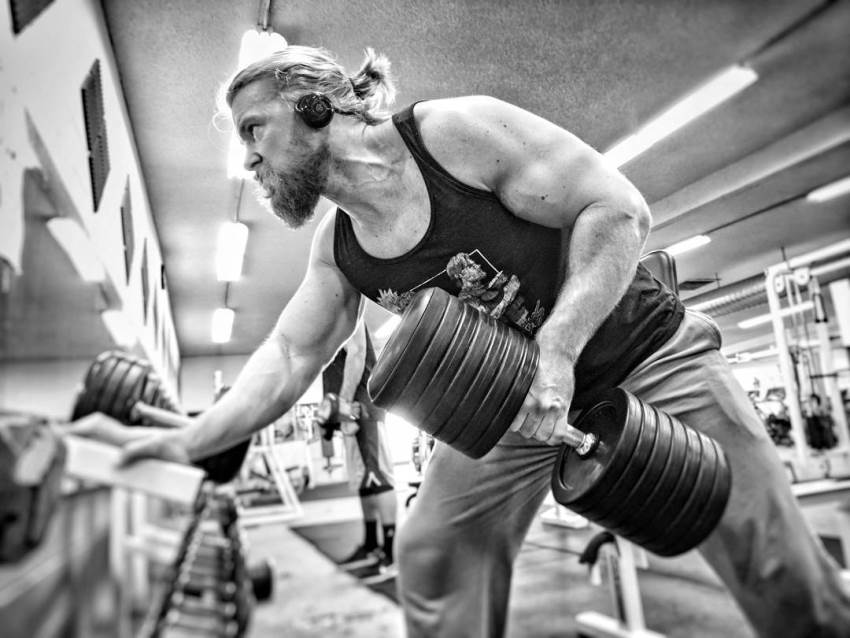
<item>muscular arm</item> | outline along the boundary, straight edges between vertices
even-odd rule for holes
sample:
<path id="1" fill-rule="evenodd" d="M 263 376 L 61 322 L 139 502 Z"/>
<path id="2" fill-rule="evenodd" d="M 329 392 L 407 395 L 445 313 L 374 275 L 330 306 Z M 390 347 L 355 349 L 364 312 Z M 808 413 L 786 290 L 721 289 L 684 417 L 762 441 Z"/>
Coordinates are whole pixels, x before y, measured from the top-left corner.
<path id="1" fill-rule="evenodd" d="M 525 407 L 514 429 L 518 429 L 529 411 L 535 412 L 539 423 L 545 412 L 557 409 L 557 417 L 550 416 L 550 422 L 564 418 L 573 394 L 572 368 L 586 344 L 620 299 L 632 279 L 650 227 L 650 211 L 637 189 L 598 153 L 571 133 L 545 120 L 519 108 L 491 98 L 475 97 L 439 102 L 421 115 L 422 134 L 432 153 L 455 177 L 474 187 L 494 192 L 506 208 L 525 220 L 565 231 L 569 249 L 563 286 L 557 300 L 536 337 L 541 350 L 540 366 Z M 559 443 L 559 432 L 548 426 L 534 437 Z M 522 431 L 530 436 L 532 429 Z"/>
<path id="2" fill-rule="evenodd" d="M 545 325 L 547 331 L 556 331 L 564 337 L 564 352 L 573 362 L 586 343 L 623 294 L 632 278 L 650 226 L 649 210 L 637 189 L 598 153 L 571 133 L 540 117 L 494 98 L 475 96 L 435 102 L 431 110 L 421 114 L 422 134 L 430 150 L 455 177 L 474 187 L 494 192 L 506 208 L 521 218 L 546 226 L 564 229 L 568 235 L 569 257 L 561 294 Z"/>
<path id="3" fill-rule="evenodd" d="M 190 459 L 196 459 L 225 448 L 272 422 L 288 410 L 302 395 L 354 328 L 360 297 L 334 264 L 332 251 L 333 215 L 328 215 L 320 224 L 314 239 L 307 274 L 295 294 L 283 311 L 270 335 L 251 356 L 229 392 L 180 434 L 187 448 Z"/>

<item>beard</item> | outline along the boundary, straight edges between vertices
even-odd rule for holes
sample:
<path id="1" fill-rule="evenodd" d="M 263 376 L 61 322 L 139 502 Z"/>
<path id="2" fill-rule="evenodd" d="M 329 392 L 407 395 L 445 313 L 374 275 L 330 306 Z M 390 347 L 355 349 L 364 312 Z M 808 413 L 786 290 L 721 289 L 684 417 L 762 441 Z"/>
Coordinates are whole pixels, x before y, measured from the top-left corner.
<path id="1" fill-rule="evenodd" d="M 320 196 L 327 184 L 329 172 L 329 150 L 326 142 L 308 154 L 290 170 L 285 172 L 272 169 L 264 170 L 255 177 L 259 183 L 258 197 L 268 200 L 268 204 L 273 214 L 282 220 L 293 229 L 297 229 L 312 218 Z"/>

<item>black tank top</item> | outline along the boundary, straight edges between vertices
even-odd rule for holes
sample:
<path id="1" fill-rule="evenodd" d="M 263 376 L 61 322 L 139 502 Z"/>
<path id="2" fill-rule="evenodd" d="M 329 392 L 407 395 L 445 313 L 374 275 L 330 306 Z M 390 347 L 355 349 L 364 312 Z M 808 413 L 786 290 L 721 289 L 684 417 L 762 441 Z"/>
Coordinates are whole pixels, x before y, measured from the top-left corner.
<path id="1" fill-rule="evenodd" d="M 387 260 L 367 255 L 357 241 L 349 216 L 338 208 L 335 220 L 334 253 L 336 264 L 354 287 L 370 299 L 392 312 L 401 313 L 419 289 L 439 287 L 531 336 L 548 316 L 560 289 L 567 259 L 561 231 L 522 220 L 504 207 L 493 193 L 465 185 L 449 174 L 428 152 L 420 137 L 411 106 L 393 116 L 394 123 L 418 165 L 429 193 L 431 216 L 429 227 L 420 242 L 404 255 Z M 674 334 L 685 311 L 678 298 L 639 265 L 634 279 L 622 299 L 586 345 L 576 365 L 576 388 L 573 407 L 586 407 L 595 392 L 618 385 L 632 369 Z"/>
<path id="2" fill-rule="evenodd" d="M 373 344 L 367 331 L 365 336 L 366 342 L 366 353 L 363 373 L 355 391 L 354 400 L 358 401 L 361 405 L 362 414 L 361 419 L 366 420 L 385 421 L 385 411 L 373 404 L 367 390 L 367 383 L 376 360 Z M 345 349 L 340 349 L 333 361 L 322 372 L 323 393 L 339 393 L 342 385 L 346 356 Z"/>

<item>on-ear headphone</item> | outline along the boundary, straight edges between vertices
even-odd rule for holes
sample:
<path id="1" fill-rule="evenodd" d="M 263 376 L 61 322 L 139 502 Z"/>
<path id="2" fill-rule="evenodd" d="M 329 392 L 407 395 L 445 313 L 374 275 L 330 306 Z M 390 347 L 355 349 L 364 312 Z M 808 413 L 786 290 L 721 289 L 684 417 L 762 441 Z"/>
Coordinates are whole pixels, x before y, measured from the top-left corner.
<path id="1" fill-rule="evenodd" d="M 329 98 L 325 95 L 318 93 L 309 93 L 300 97 L 297 101 L 295 107 L 295 111 L 299 113 L 303 121 L 310 127 L 316 129 L 320 129 L 328 125 L 333 117 L 334 113 L 334 109 Z"/>

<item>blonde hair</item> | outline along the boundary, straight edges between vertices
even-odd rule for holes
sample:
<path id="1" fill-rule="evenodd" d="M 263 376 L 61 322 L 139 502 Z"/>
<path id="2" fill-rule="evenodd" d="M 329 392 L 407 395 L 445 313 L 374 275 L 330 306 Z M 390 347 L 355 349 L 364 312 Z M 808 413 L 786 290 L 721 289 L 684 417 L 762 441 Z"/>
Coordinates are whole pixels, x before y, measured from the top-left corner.
<path id="1" fill-rule="evenodd" d="M 350 77 L 326 49 L 292 45 L 240 70 L 230 82 L 225 95 L 227 106 L 231 106 L 235 95 L 247 85 L 263 79 L 275 79 L 278 94 L 288 93 L 287 97 L 295 101 L 304 94 L 315 92 L 327 96 L 337 112 L 354 116 L 368 124 L 376 124 L 386 120 L 392 115 L 389 109 L 394 100 L 396 92 L 390 73 L 390 62 L 384 55 L 375 53 L 370 47 L 365 50 L 365 58 L 358 72 Z"/>

